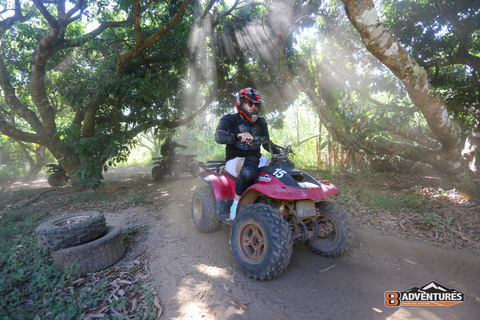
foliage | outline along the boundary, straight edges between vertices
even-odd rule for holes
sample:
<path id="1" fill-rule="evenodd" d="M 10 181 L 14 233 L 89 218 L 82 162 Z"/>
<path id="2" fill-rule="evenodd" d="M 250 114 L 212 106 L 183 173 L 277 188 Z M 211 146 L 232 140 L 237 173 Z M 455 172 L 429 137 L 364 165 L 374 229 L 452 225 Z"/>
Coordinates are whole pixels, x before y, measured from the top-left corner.
<path id="1" fill-rule="evenodd" d="M 349 204 L 362 204 L 365 206 L 395 212 L 400 212 L 402 209 L 407 208 L 421 213 L 425 211 L 425 207 L 420 196 L 406 192 L 393 193 L 390 191 L 380 190 L 381 186 L 374 187 L 370 185 L 368 186 L 363 185 L 359 186 L 352 186 L 349 188 L 342 190 L 339 196 L 339 202 L 346 205 Z"/>
<path id="2" fill-rule="evenodd" d="M 431 213 L 427 213 L 421 218 L 420 223 L 427 225 L 425 226 L 434 227 L 439 227 L 441 224 L 441 219 L 436 215 Z"/>
<path id="3" fill-rule="evenodd" d="M 220 145 L 215 142 L 214 135 L 216 127 L 220 118 L 212 114 L 205 114 L 187 125 L 176 129 L 175 132 L 167 131 L 168 135 L 175 141 L 188 147 L 183 154 L 191 154 L 195 155 L 198 161 L 220 160 L 225 158 L 225 146 Z M 145 152 L 145 147 L 149 150 L 153 150 L 153 142 L 149 139 L 144 139 L 140 136 L 141 141 L 136 146 L 127 162 L 129 164 L 146 164 L 151 161 L 150 154 Z M 162 145 L 167 134 L 163 133 L 158 133 L 159 139 Z M 155 155 L 160 157 L 160 154 Z"/>
<path id="4" fill-rule="evenodd" d="M 75 319 L 81 312 L 79 305 L 71 302 L 72 297 L 67 296 L 68 288 L 71 284 L 72 279 L 70 270 L 63 274 L 56 270 L 49 256 L 47 251 L 39 248 L 34 240 L 33 229 L 36 220 L 46 213 L 35 213 L 25 209 L 19 212 L 14 210 L 5 210 L 1 211 L 0 238 L 1 249 L 0 253 L 2 262 L 0 276 L 0 296 L 2 308 L 5 317 L 22 318 L 31 317 L 35 315 L 42 318 L 49 314 L 54 314 L 58 317 L 66 319 Z M 95 300 L 97 292 L 93 292 L 87 299 Z"/>
<path id="5" fill-rule="evenodd" d="M 133 204 L 149 204 L 153 203 L 153 201 L 147 199 L 145 192 L 142 192 L 138 195 L 129 195 L 125 196 L 128 198 L 128 203 Z"/>
<path id="6" fill-rule="evenodd" d="M 23 170 L 17 167 L 18 166 L 6 165 L 1 165 L 0 168 L 0 177 L 3 178 L 18 178 L 22 176 L 24 174 L 25 170 Z"/>
<path id="7" fill-rule="evenodd" d="M 80 178 L 78 181 L 79 184 L 91 188 L 95 188 L 99 186 L 102 179 L 103 179 L 102 170 L 106 172 L 109 166 L 111 167 L 116 163 L 126 161 L 130 152 L 130 149 L 134 142 L 119 135 L 102 135 L 80 140 L 78 144 L 74 144 L 75 152 L 80 156 L 83 161 L 82 169 L 79 174 Z"/>
<path id="8" fill-rule="evenodd" d="M 382 12 L 386 24 L 399 40 L 418 60 L 423 62 L 436 60 L 440 57 L 447 57 L 454 52 L 461 49 L 462 45 L 467 45 L 471 55 L 478 55 L 480 48 L 478 38 L 480 7 L 479 3 L 466 0 L 444 1 L 443 5 L 460 19 L 463 30 L 458 30 L 447 15 L 440 12 L 433 2 L 427 1 L 405 1 L 401 2 L 388 0 L 383 0 L 382 5 Z M 447 99 L 470 101 L 474 101 L 475 94 L 470 89 L 462 88 L 467 83 L 471 86 L 476 68 L 468 68 L 461 60 L 456 66 L 449 63 L 444 63 L 439 73 L 434 76 L 432 70 L 432 75 L 436 87 L 445 92 Z M 462 43 L 462 36 L 467 36 L 467 43 Z M 468 31 L 468 35 L 462 35 L 463 31 Z"/>
<path id="9" fill-rule="evenodd" d="M 112 196 L 105 191 L 103 190 L 97 190 L 93 191 L 87 191 L 70 194 L 66 195 L 65 199 L 61 199 L 63 204 L 74 203 L 81 203 L 86 201 L 99 202 L 103 202 L 108 201 L 112 199 Z"/>
<path id="10" fill-rule="evenodd" d="M 457 219 L 452 217 L 447 211 L 446 213 L 438 215 L 433 213 L 425 213 L 421 218 L 419 222 L 430 228 L 442 228 L 445 226 L 451 225 L 455 225 L 458 221 Z"/>

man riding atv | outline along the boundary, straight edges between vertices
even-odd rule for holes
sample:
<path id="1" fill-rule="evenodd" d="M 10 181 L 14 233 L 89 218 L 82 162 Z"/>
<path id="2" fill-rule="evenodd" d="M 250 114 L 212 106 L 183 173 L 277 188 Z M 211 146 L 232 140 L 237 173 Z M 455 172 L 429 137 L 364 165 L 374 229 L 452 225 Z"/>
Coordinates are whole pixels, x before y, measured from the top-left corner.
<path id="1" fill-rule="evenodd" d="M 334 259 L 344 254 L 354 243 L 354 226 L 350 215 L 344 208 L 332 201 L 332 197 L 339 193 L 337 188 L 327 180 L 320 180 L 297 168 L 290 158 L 292 154 L 290 145 L 280 148 L 268 140 L 266 125 L 263 121 L 249 122 L 256 125 L 247 125 L 241 110 L 237 118 L 233 115 L 228 115 L 222 118 L 216 135 L 217 141 L 227 144 L 227 161 L 216 160 L 203 162 L 201 166 L 204 170 L 197 175 L 208 184 L 196 188 L 192 196 L 191 208 L 193 224 L 199 232 L 212 232 L 218 229 L 223 222 L 231 226 L 230 233 L 230 246 L 235 260 L 241 271 L 251 278 L 263 281 L 272 279 L 282 274 L 291 260 L 294 241 L 303 242 L 315 253 Z M 260 156 L 260 144 L 268 146 L 271 157 L 265 161 Z M 231 210 L 234 199 L 238 199 L 238 210 Z M 251 106 L 247 112 L 252 112 Z M 283 149 L 279 154 L 278 149 Z"/>
<path id="2" fill-rule="evenodd" d="M 165 138 L 165 142 L 161 147 L 161 154 L 164 158 L 164 159 L 167 163 L 168 167 L 170 167 L 175 158 L 175 148 L 179 148 L 186 149 L 187 147 L 178 143 L 173 141 L 174 140 L 170 137 Z"/>
<path id="3" fill-rule="evenodd" d="M 239 91 L 237 95 L 236 102 L 237 114 L 227 114 L 221 118 L 215 132 L 215 139 L 218 144 L 226 144 L 226 164 L 225 168 L 228 173 L 237 178 L 234 201 L 230 210 L 230 220 L 235 219 L 238 202 L 242 194 L 252 185 L 257 182 L 258 176 L 258 168 L 269 165 L 271 159 L 260 154 L 260 144 L 253 142 L 255 136 L 262 136 L 269 140 L 268 125 L 264 118 L 258 116 L 258 112 L 264 100 L 255 89 L 249 87 Z M 281 153 L 284 148 L 274 145 L 272 150 L 276 153 Z M 264 149 L 269 151 L 268 145 L 263 144 Z"/>

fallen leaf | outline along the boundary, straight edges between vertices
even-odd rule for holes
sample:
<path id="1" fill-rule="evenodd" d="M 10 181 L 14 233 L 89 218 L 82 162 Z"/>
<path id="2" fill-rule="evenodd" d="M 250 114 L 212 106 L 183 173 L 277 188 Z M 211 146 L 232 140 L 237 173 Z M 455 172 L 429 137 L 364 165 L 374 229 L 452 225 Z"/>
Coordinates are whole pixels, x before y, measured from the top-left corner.
<path id="1" fill-rule="evenodd" d="M 162 308 L 159 301 L 158 297 L 155 297 L 154 300 L 154 304 L 157 308 L 157 309 L 161 310 Z"/>
<path id="2" fill-rule="evenodd" d="M 283 318 L 283 316 L 278 313 L 275 312 L 271 310 L 271 312 L 272 314 L 281 318 Z"/>
<path id="3" fill-rule="evenodd" d="M 232 290 L 230 289 L 224 284 L 224 289 L 226 292 L 230 292 Z"/>
<path id="4" fill-rule="evenodd" d="M 248 310 L 248 307 L 243 303 L 239 301 L 234 301 L 240 309 L 244 310 Z"/>
<path id="5" fill-rule="evenodd" d="M 338 266 L 335 264 L 333 265 L 323 269 L 319 269 L 317 270 L 317 274 L 322 274 Z"/>
<path id="6" fill-rule="evenodd" d="M 411 261 L 404 258 L 402 258 L 403 260 L 411 264 L 415 264 L 414 265 L 418 263 Z"/>

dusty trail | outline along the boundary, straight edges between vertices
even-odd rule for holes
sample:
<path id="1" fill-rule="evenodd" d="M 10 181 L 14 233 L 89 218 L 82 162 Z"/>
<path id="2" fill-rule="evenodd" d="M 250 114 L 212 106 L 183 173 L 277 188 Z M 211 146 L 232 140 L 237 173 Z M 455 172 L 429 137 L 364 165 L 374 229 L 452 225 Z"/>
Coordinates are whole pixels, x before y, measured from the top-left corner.
<path id="1" fill-rule="evenodd" d="M 344 257 L 332 260 L 314 254 L 302 243 L 294 243 L 294 251 L 290 265 L 280 277 L 268 282 L 257 282 L 246 277 L 236 268 L 229 246 L 229 227 L 223 224 L 218 231 L 211 233 L 201 233 L 196 230 L 191 219 L 190 201 L 193 190 L 204 182 L 185 174 L 178 182 L 167 177 L 160 183 L 152 183 L 148 169 L 129 178 L 144 181 L 147 192 L 155 192 L 166 200 L 166 206 L 159 211 L 135 209 L 128 214 L 107 214 L 107 219 L 124 225 L 148 223 L 151 227 L 144 242 L 138 244 L 138 250 L 145 250 L 149 255 L 149 267 L 152 281 L 164 308 L 162 319 L 393 319 L 478 319 L 480 308 L 480 258 L 464 252 L 441 249 L 418 242 L 402 240 L 391 236 L 384 236 L 373 230 L 367 229 L 357 230 L 356 246 Z M 465 294 L 465 302 L 448 308 L 442 307 L 384 307 L 384 295 L 386 291 L 401 291 L 425 285 L 432 280 L 447 287 L 457 289 Z"/>

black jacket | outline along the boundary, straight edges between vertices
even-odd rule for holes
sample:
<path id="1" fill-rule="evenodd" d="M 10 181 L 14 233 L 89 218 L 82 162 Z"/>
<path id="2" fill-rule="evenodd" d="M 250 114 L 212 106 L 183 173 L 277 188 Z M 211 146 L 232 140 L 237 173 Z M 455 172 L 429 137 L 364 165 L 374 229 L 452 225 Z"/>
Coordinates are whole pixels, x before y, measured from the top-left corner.
<path id="1" fill-rule="evenodd" d="M 220 120 L 215 133 L 215 139 L 218 144 L 226 144 L 226 159 L 227 161 L 236 157 L 241 157 L 254 156 L 259 158 L 261 157 L 260 148 L 260 144 L 255 143 L 251 146 L 238 139 L 237 134 L 249 132 L 253 137 L 260 136 L 269 139 L 268 126 L 263 117 L 259 117 L 254 124 L 243 119 L 238 113 L 235 114 L 230 114 L 223 116 Z M 265 150 L 269 151 L 268 144 L 262 144 Z M 276 147 L 275 151 L 279 151 Z"/>
<path id="2" fill-rule="evenodd" d="M 172 144 L 168 144 L 166 143 L 161 146 L 161 155 L 164 156 L 173 155 L 175 154 L 174 150 L 178 147 L 185 149 L 187 148 L 186 146 L 179 144 L 175 142 L 170 143 Z"/>

